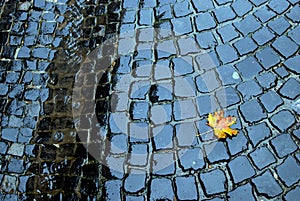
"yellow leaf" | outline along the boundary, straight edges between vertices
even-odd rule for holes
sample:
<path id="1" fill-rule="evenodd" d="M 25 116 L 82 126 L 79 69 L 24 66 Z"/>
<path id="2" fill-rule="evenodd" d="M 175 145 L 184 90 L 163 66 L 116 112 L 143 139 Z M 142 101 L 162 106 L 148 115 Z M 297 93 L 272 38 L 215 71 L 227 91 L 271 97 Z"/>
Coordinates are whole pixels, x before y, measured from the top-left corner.
<path id="1" fill-rule="evenodd" d="M 214 129 L 214 133 L 217 137 L 219 139 L 223 139 L 229 136 L 233 136 L 238 134 L 238 130 L 236 130 L 229 127 L 237 122 L 235 117 L 227 116 L 229 117 L 224 117 L 224 111 L 218 111 L 213 113 L 215 114 L 213 115 L 210 113 L 209 112 L 208 118 L 208 122 L 207 124 Z"/>

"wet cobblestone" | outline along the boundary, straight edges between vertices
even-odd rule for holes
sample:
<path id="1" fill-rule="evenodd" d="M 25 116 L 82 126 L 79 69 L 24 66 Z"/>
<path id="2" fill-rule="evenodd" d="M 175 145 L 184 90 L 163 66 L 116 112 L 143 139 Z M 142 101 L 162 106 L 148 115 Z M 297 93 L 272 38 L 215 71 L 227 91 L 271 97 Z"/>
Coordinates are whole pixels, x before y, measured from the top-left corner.
<path id="1" fill-rule="evenodd" d="M 299 2 L 295 0 L 202 0 L 115 1 L 99 0 L 85 1 L 49 0 L 17 1 L 1 1 L 0 22 L 0 116 L 1 120 L 0 139 L 0 200 L 241 200 L 296 200 L 299 193 L 299 90 Z M 98 63 L 104 63 L 108 68 L 100 81 L 93 71 L 89 72 L 82 90 L 84 100 L 93 99 L 94 91 L 90 85 L 98 81 L 95 92 L 96 118 L 99 124 L 95 125 L 90 114 L 79 118 L 81 132 L 72 113 L 73 87 L 78 78 L 76 74 L 82 65 L 94 67 L 94 63 L 86 63 L 89 53 L 115 36 L 119 37 L 114 47 L 97 53 L 106 57 Z M 220 109 L 238 118 L 238 123 L 234 127 L 239 129 L 239 135 L 218 142 L 206 122 L 207 114 Z M 90 111 L 94 104 L 90 103 L 82 111 Z M 153 27 L 166 30 L 159 33 L 152 31 Z M 119 59 L 109 57 L 117 53 L 122 54 Z"/>

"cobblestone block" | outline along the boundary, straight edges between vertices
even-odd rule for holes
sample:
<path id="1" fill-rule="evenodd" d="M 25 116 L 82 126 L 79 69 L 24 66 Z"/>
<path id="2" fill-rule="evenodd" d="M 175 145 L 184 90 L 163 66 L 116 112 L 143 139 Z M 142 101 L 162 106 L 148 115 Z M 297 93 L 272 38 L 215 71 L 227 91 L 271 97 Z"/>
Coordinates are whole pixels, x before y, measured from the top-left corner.
<path id="1" fill-rule="evenodd" d="M 244 100 L 248 100 L 252 98 L 257 96 L 262 93 L 262 90 L 260 86 L 253 80 L 249 80 L 249 81 L 244 82 L 240 84 L 237 86 L 237 90 L 241 93 Z"/>
<path id="2" fill-rule="evenodd" d="M 269 0 L 250 0 L 255 6 L 259 6 L 264 3 L 268 1 Z"/>
<path id="3" fill-rule="evenodd" d="M 5 154 L 8 148 L 8 143 L 6 142 L 2 142 L 1 140 L 0 145 L 0 154 Z M 1 178 L 0 181 L 2 180 Z"/>
<path id="4" fill-rule="evenodd" d="M 276 166 L 276 170 L 280 179 L 282 180 L 285 185 L 285 186 L 289 187 L 298 182 L 299 182 L 300 178 L 300 167 L 296 160 L 293 157 L 289 156 L 282 164 L 277 167 Z M 291 171 L 292 170 L 294 171 Z"/>
<path id="5" fill-rule="evenodd" d="M 213 11 L 215 15 L 218 22 L 218 23 L 222 23 L 233 19 L 237 16 L 236 15 L 231 8 L 232 7 L 226 6 L 222 7 L 220 7 L 216 9 Z"/>
<path id="6" fill-rule="evenodd" d="M 192 0 L 193 6 L 194 6 L 196 11 L 199 12 L 201 12 L 213 9 L 214 7 L 214 6 L 211 0 Z"/>
<path id="7" fill-rule="evenodd" d="M 267 43 L 272 40 L 276 36 L 272 33 L 271 33 L 267 27 L 262 27 L 262 28 L 255 32 L 252 36 L 252 37 L 258 45 L 263 45 Z"/>
<path id="8" fill-rule="evenodd" d="M 130 109 L 131 118 L 134 120 L 144 120 L 148 119 L 149 104 L 147 102 L 141 101 L 143 102 L 131 102 Z"/>
<path id="9" fill-rule="evenodd" d="M 14 84 L 16 85 L 12 85 L 11 88 L 10 92 L 8 93 L 8 97 L 11 98 L 22 98 L 23 96 L 24 90 L 24 86 L 20 84 Z"/>
<path id="10" fill-rule="evenodd" d="M 194 72 L 193 66 L 191 65 L 192 63 L 192 57 L 186 56 L 182 57 L 177 57 L 172 59 L 172 63 L 174 71 L 174 76 L 180 76 L 189 74 Z"/>
<path id="11" fill-rule="evenodd" d="M 236 0 L 238 1 L 234 1 L 231 6 L 232 6 L 232 7 L 237 15 L 240 17 L 246 14 L 247 13 L 252 10 L 252 6 L 250 2 L 245 0 Z"/>
<path id="12" fill-rule="evenodd" d="M 215 38 L 211 32 L 207 31 L 205 32 L 203 32 L 196 35 L 196 40 L 199 46 L 204 49 L 208 49 L 212 48 L 216 46 L 217 42 Z"/>
<path id="13" fill-rule="evenodd" d="M 19 157 L 23 156 L 24 152 L 24 150 L 25 146 L 21 144 L 15 143 L 13 143 L 9 148 L 7 153 L 15 156 L 19 156 Z"/>
<path id="14" fill-rule="evenodd" d="M 174 95 L 177 97 L 194 97 L 196 94 L 196 89 L 193 78 L 191 77 L 177 77 L 175 78 L 174 79 Z"/>
<path id="15" fill-rule="evenodd" d="M 188 148 L 186 149 L 182 149 L 178 151 L 178 156 L 180 164 L 184 171 L 193 170 L 199 170 L 203 168 L 204 168 L 205 164 L 204 157 L 202 151 L 202 149 L 198 148 L 191 148 L 193 149 Z"/>
<path id="16" fill-rule="evenodd" d="M 275 14 L 277 13 L 275 13 L 266 6 L 261 7 L 258 11 L 257 11 L 253 14 L 263 23 L 264 23 L 268 21 L 277 15 Z"/>
<path id="17" fill-rule="evenodd" d="M 157 80 L 166 79 L 170 79 L 172 76 L 172 74 L 170 66 L 170 62 L 167 60 L 159 60 L 156 64 L 154 68 L 154 79 Z"/>
<path id="18" fill-rule="evenodd" d="M 234 25 L 236 28 L 238 30 L 245 36 L 256 31 L 257 30 L 261 27 L 261 24 L 256 20 L 254 16 L 250 15 L 249 15 L 242 20 L 235 23 L 234 24 Z"/>
<path id="19" fill-rule="evenodd" d="M 293 131 L 293 135 L 298 139 L 300 140 L 300 128 L 297 129 Z"/>
<path id="20" fill-rule="evenodd" d="M 297 67 L 300 61 L 300 57 L 299 55 L 294 57 L 293 57 L 289 59 L 284 62 L 284 65 L 286 68 L 294 73 L 299 75 L 300 74 L 300 70 L 299 67 Z"/>
<path id="21" fill-rule="evenodd" d="M 299 45 L 300 45 L 300 33 L 299 35 L 300 31 L 300 27 L 299 25 L 295 27 L 295 28 L 288 32 L 288 36 L 295 42 Z"/>
<path id="22" fill-rule="evenodd" d="M 271 88 L 275 86 L 276 84 L 276 80 L 277 82 L 276 78 L 278 78 L 271 72 L 268 72 L 264 73 L 256 77 L 257 80 L 259 84 L 263 89 L 264 90 L 270 89 Z"/>
<path id="23" fill-rule="evenodd" d="M 172 17 L 172 12 L 171 5 L 163 5 L 161 6 L 160 6 L 156 8 L 155 7 L 156 14 L 156 18 L 159 19 L 163 20 L 166 19 L 171 19 Z"/>
<path id="24" fill-rule="evenodd" d="M 166 123 L 171 121 L 172 117 L 172 106 L 171 104 L 168 104 L 164 105 L 155 105 L 151 107 L 150 114 L 150 120 L 155 124 L 161 124 Z"/>
<path id="25" fill-rule="evenodd" d="M 244 37 L 246 38 L 243 38 L 233 44 L 233 46 L 237 49 L 238 53 L 242 56 L 246 54 L 250 53 L 256 50 L 258 47 L 253 40 L 249 37 Z"/>
<path id="26" fill-rule="evenodd" d="M 282 132 L 290 128 L 295 122 L 295 118 L 291 112 L 287 110 L 282 110 L 272 116 L 270 119 L 271 123 L 281 132 Z"/>
<path id="27" fill-rule="evenodd" d="M 220 45 L 216 47 L 216 51 L 218 54 L 223 64 L 225 64 L 229 63 L 238 59 L 238 57 L 237 53 L 231 46 L 227 45 Z"/>
<path id="28" fill-rule="evenodd" d="M 120 180 L 110 180 L 106 181 L 104 185 L 105 193 L 105 199 L 110 200 L 114 200 L 119 201 L 121 200 L 120 195 L 120 189 L 122 185 L 122 181 Z"/>
<path id="29" fill-rule="evenodd" d="M 154 149 L 157 150 L 164 149 L 173 148 L 173 133 L 174 131 L 173 126 L 169 125 L 161 125 L 163 126 L 158 126 L 153 128 L 152 131 L 154 145 Z"/>
<path id="30" fill-rule="evenodd" d="M 140 100 L 146 99 L 146 95 L 147 95 L 150 88 L 150 82 L 148 81 L 137 81 L 132 83 L 131 88 L 130 98 L 135 99 L 142 99 Z"/>
<path id="31" fill-rule="evenodd" d="M 148 25 L 148 26 L 153 24 L 153 10 L 151 9 L 140 9 L 139 12 L 139 21 L 138 21 L 140 25 Z"/>
<path id="32" fill-rule="evenodd" d="M 8 175 L 4 175 L 2 182 L 2 183 L 1 187 L 3 192 L 10 194 L 16 191 L 17 185 L 18 180 L 17 177 Z"/>
<path id="33" fill-rule="evenodd" d="M 195 40 L 194 37 L 188 37 L 184 38 L 179 38 L 177 41 L 180 54 L 183 55 L 195 53 L 199 53 L 199 49 Z"/>
<path id="34" fill-rule="evenodd" d="M 281 158 L 285 157 L 287 155 L 292 153 L 298 149 L 297 145 L 295 143 L 289 134 L 283 134 L 279 135 L 275 138 L 271 140 L 271 144 L 274 149 L 275 150 L 277 155 Z"/>
<path id="35" fill-rule="evenodd" d="M 161 83 L 163 84 L 152 85 L 150 89 L 150 92 L 149 97 L 150 101 L 154 103 L 158 102 L 167 101 L 171 101 L 173 98 L 173 93 L 172 84 L 166 83 Z"/>
<path id="36" fill-rule="evenodd" d="M 160 42 L 159 42 L 157 46 L 157 57 L 158 59 L 165 58 L 169 57 L 169 56 L 177 54 L 176 53 L 176 49 L 173 42 L 174 41 L 168 40 Z"/>
<path id="37" fill-rule="evenodd" d="M 272 9 L 272 10 L 278 14 L 281 14 L 288 9 L 289 5 L 290 5 L 288 1 L 284 0 L 280 0 L 276 1 L 275 0 L 271 0 L 268 5 L 268 7 Z"/>
<path id="38" fill-rule="evenodd" d="M 231 0 L 216 0 L 216 1 L 218 5 L 222 5 L 233 1 Z"/>
<path id="39" fill-rule="evenodd" d="M 291 39 L 286 36 L 280 36 L 279 38 L 272 43 L 272 47 L 280 53 L 283 57 L 287 58 L 294 54 L 298 49 L 298 47 Z"/>
<path id="40" fill-rule="evenodd" d="M 24 46 L 20 48 L 18 54 L 17 58 L 29 58 L 30 56 L 30 49 L 28 47 Z"/>
<path id="41" fill-rule="evenodd" d="M 279 92 L 283 97 L 290 99 L 295 99 L 299 94 L 299 90 L 300 84 L 295 78 L 291 78 L 289 79 L 288 79 L 280 89 Z"/>
<path id="42" fill-rule="evenodd" d="M 153 159 L 151 160 L 152 164 L 151 166 L 153 174 L 158 175 L 164 176 L 169 175 L 173 175 L 175 172 L 175 165 L 174 160 L 175 162 L 174 154 L 172 153 L 156 153 L 153 155 Z"/>
<path id="43" fill-rule="evenodd" d="M 196 82 L 197 90 L 200 92 L 204 93 L 208 93 L 213 91 L 219 87 L 220 85 L 220 84 L 217 79 L 217 77 L 215 71 L 208 71 L 203 74 L 196 77 Z"/>
<path id="44" fill-rule="evenodd" d="M 264 195 L 268 198 L 272 198 L 282 193 L 283 191 L 279 184 L 277 182 L 274 178 L 269 170 L 268 170 L 261 175 L 253 179 L 252 180 L 252 181 L 259 195 Z"/>
<path id="45" fill-rule="evenodd" d="M 0 96 L 5 96 L 7 94 L 8 90 L 8 85 L 3 84 L 5 83 L 0 83 Z"/>
<path id="46" fill-rule="evenodd" d="M 267 117 L 267 116 L 260 104 L 259 104 L 257 100 L 249 100 L 251 101 L 247 101 L 240 106 L 240 110 L 246 122 L 250 123 L 254 123 L 259 121 Z"/>
<path id="47" fill-rule="evenodd" d="M 228 25 L 222 27 L 218 29 L 217 28 L 217 33 L 219 34 L 221 38 L 223 43 L 226 43 L 238 37 L 239 35 L 237 31 L 235 29 L 232 24 L 228 24 Z"/>
<path id="48" fill-rule="evenodd" d="M 276 65 L 280 62 L 280 58 L 279 57 L 273 49 L 269 47 L 267 47 L 257 52 L 256 55 L 255 55 L 259 62 L 262 64 L 263 68 L 267 70 Z"/>
<path id="49" fill-rule="evenodd" d="M 200 31 L 208 30 L 215 27 L 216 25 L 216 23 L 211 15 L 212 14 L 206 13 L 200 13 L 202 14 L 198 14 L 195 18 L 196 25 L 197 31 L 202 32 Z"/>
<path id="50" fill-rule="evenodd" d="M 263 146 L 256 149 L 256 150 L 249 154 L 256 167 L 260 170 L 264 169 L 265 168 L 271 164 L 276 162 L 276 160 L 272 153 L 270 151 L 266 146 Z"/>
<path id="51" fill-rule="evenodd" d="M 17 138 L 19 133 L 18 129 L 12 128 L 6 128 L 2 129 L 2 136 L 1 136 L 3 140 L 5 140 L 13 142 L 17 142 Z"/>
<path id="52" fill-rule="evenodd" d="M 149 77 L 152 71 L 152 65 L 151 61 L 147 60 L 144 60 L 140 61 L 134 61 L 133 64 L 133 70 L 134 68 L 133 73 L 134 77 Z"/>
<path id="53" fill-rule="evenodd" d="M 188 99 L 184 100 L 178 100 L 173 103 L 173 111 L 174 119 L 177 120 L 182 120 L 196 117 L 197 115 L 196 111 L 197 111 L 196 107 L 193 102 L 192 100 Z"/>
<path id="54" fill-rule="evenodd" d="M 45 34 L 53 34 L 56 27 L 56 22 L 43 22 L 41 28 L 42 33 Z"/>
<path id="55" fill-rule="evenodd" d="M 125 200 L 128 201 L 145 201 L 145 200 L 144 196 L 138 196 L 126 195 Z"/>
<path id="56" fill-rule="evenodd" d="M 227 140 L 227 145 L 230 155 L 233 156 L 247 149 L 248 145 L 248 141 L 243 132 L 243 131 L 240 130 L 238 135 L 235 137 L 230 139 L 229 137 Z"/>
<path id="57" fill-rule="evenodd" d="M 218 101 L 221 107 L 224 108 L 228 107 L 240 102 L 241 100 L 235 89 L 231 87 L 227 87 L 216 91 L 216 98 Z"/>
<path id="58" fill-rule="evenodd" d="M 254 77 L 262 71 L 263 69 L 259 63 L 258 63 L 254 57 L 250 56 L 235 65 L 238 70 L 242 75 L 243 79 L 244 78 L 250 79 Z M 251 66 L 251 68 L 248 67 Z"/>
<path id="59" fill-rule="evenodd" d="M 193 31 L 190 17 L 188 15 L 187 17 L 183 17 L 177 18 L 172 19 L 171 22 L 173 26 L 173 30 L 174 30 L 176 36 L 187 34 L 192 32 Z"/>
<path id="60" fill-rule="evenodd" d="M 200 175 L 200 179 L 204 186 L 204 190 L 207 196 L 208 195 L 218 194 L 226 191 L 227 182 L 226 177 L 223 171 L 219 169 L 216 169 L 205 173 L 201 173 Z"/>
<path id="61" fill-rule="evenodd" d="M 135 123 L 131 123 L 129 124 L 130 138 L 130 142 L 148 142 L 149 140 L 149 127 L 148 123 L 141 122 L 137 122 Z"/>
<path id="62" fill-rule="evenodd" d="M 228 165 L 231 175 L 233 179 L 234 183 L 238 183 L 255 175 L 255 173 L 254 169 L 251 165 L 248 158 L 245 156 L 239 156 L 229 162 Z"/>
<path id="63" fill-rule="evenodd" d="M 198 194 L 196 186 L 196 181 L 194 177 L 192 176 L 188 176 L 190 177 L 177 177 L 175 178 L 176 192 L 177 195 L 179 200 L 198 200 Z"/>
<path id="64" fill-rule="evenodd" d="M 8 166 L 7 171 L 11 173 L 16 173 L 20 174 L 24 172 L 25 169 L 24 162 L 22 159 L 11 158 L 8 164 Z"/>
<path id="65" fill-rule="evenodd" d="M 288 192 L 284 197 L 286 201 L 295 201 L 297 200 L 300 193 L 300 188 L 298 185 L 297 187 Z"/>
<path id="66" fill-rule="evenodd" d="M 271 91 L 265 93 L 260 96 L 259 99 L 262 104 L 267 111 L 268 112 L 270 113 L 274 111 L 281 105 L 283 104 L 283 100 L 281 98 L 276 92 L 271 90 Z"/>
<path id="67" fill-rule="evenodd" d="M 190 7 L 192 7 L 190 3 L 188 3 L 190 2 L 186 0 L 184 1 L 175 3 L 174 6 L 174 11 L 175 17 L 180 17 L 188 15 L 192 13 L 192 8 Z"/>
<path id="68" fill-rule="evenodd" d="M 239 201 L 241 200 L 254 201 L 256 200 L 252 192 L 252 186 L 250 184 L 247 184 L 240 186 L 235 189 L 232 191 L 228 193 L 228 200 L 231 201 Z"/>
<path id="69" fill-rule="evenodd" d="M 281 78 L 285 78 L 290 75 L 288 71 L 283 67 L 278 67 L 280 68 L 275 69 L 276 74 Z"/>
<path id="70" fill-rule="evenodd" d="M 201 116 L 206 115 L 213 112 L 218 108 L 218 104 L 214 98 L 213 96 L 209 95 L 204 95 L 196 98 L 196 101 L 198 112 L 200 115 Z"/>
<path id="71" fill-rule="evenodd" d="M 269 127 L 268 127 L 266 123 L 260 123 L 255 125 L 247 127 L 246 129 L 249 137 L 253 145 L 256 146 L 262 141 L 267 138 L 271 136 L 271 131 Z"/>
<path id="72" fill-rule="evenodd" d="M 223 86 L 236 84 L 241 82 L 241 79 L 238 73 L 235 68 L 234 69 L 232 65 L 225 65 L 218 67 L 217 70 L 216 70 L 219 76 L 219 80 L 220 79 Z"/>
<path id="73" fill-rule="evenodd" d="M 273 20 L 268 23 L 268 27 L 270 27 L 273 31 L 279 35 L 281 35 L 291 26 L 289 22 L 283 17 L 280 17 Z"/>
<path id="74" fill-rule="evenodd" d="M 145 166 L 147 165 L 148 157 L 148 151 L 149 149 L 147 144 L 132 144 L 130 147 L 130 154 L 129 163 L 134 166 Z"/>
<path id="75" fill-rule="evenodd" d="M 163 199 L 163 200 L 165 199 L 172 200 L 174 197 L 174 193 L 171 180 L 170 180 L 166 178 L 156 178 L 151 180 L 150 189 L 150 200 L 153 201 Z"/>
<path id="76" fill-rule="evenodd" d="M 220 62 L 215 51 L 209 51 L 211 52 L 201 54 L 196 56 L 196 61 L 198 65 L 198 67 L 200 71 L 213 69 L 214 68 L 220 65 Z"/>
<path id="77" fill-rule="evenodd" d="M 14 72 L 8 72 L 6 76 L 6 83 L 10 83 L 13 84 L 18 82 L 16 81 L 18 81 L 20 77 L 20 73 Z"/>
<path id="78" fill-rule="evenodd" d="M 187 147 L 194 146 L 197 144 L 197 140 L 196 135 L 197 135 L 197 131 L 193 123 L 189 122 L 185 123 L 183 123 L 177 124 L 175 126 L 175 131 L 176 137 L 178 144 L 178 146 L 183 147 Z M 186 134 L 189 133 L 188 135 Z"/>
<path id="79" fill-rule="evenodd" d="M 111 143 L 110 148 L 110 152 L 114 154 L 119 154 L 124 153 L 128 151 L 128 135 L 124 134 L 118 134 L 120 135 L 116 135 L 112 136 L 112 137 L 110 141 Z"/>
<path id="80" fill-rule="evenodd" d="M 145 188 L 146 182 L 146 175 L 144 171 L 140 170 L 131 170 L 127 177 L 125 178 L 124 183 L 124 187 L 125 191 L 132 193 L 136 193 L 144 188 Z"/>
<path id="81" fill-rule="evenodd" d="M 230 158 L 225 145 L 223 142 L 213 142 L 209 144 L 205 144 L 204 147 L 205 154 L 210 164 L 228 160 Z"/>

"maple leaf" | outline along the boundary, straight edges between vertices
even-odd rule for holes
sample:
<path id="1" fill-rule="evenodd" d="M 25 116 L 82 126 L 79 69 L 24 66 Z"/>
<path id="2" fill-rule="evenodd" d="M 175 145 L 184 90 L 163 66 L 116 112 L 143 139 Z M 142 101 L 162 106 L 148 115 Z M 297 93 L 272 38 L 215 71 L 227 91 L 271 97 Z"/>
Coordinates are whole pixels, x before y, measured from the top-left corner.
<path id="1" fill-rule="evenodd" d="M 230 126 L 236 123 L 236 118 L 231 116 L 225 117 L 224 116 L 224 111 L 217 111 L 216 113 L 215 111 L 213 116 L 211 113 L 209 113 L 208 118 L 208 125 L 213 128 L 214 132 L 218 139 L 223 139 L 227 137 L 228 135 L 231 136 L 236 135 L 238 134 L 238 130 L 237 130 L 230 128 Z"/>

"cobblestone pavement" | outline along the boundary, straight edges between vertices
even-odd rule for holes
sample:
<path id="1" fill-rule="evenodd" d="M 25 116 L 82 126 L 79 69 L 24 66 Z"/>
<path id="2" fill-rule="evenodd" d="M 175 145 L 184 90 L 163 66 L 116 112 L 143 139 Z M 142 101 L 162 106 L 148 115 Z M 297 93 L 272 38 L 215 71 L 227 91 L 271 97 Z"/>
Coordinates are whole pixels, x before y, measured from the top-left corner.
<path id="1" fill-rule="evenodd" d="M 299 119 L 300 109 L 300 58 L 299 53 L 300 37 L 300 5 L 298 0 L 128 0 L 119 1 L 98 0 L 0 0 L 0 54 L 0 105 L 1 113 L 0 152 L 1 156 L 0 171 L 0 200 L 212 200 L 277 200 L 296 201 L 300 194 L 300 153 L 299 149 L 300 131 Z M 225 140 L 217 140 L 206 123 L 207 114 L 220 109 L 224 110 L 226 114 L 236 116 L 238 121 L 233 127 L 239 129 L 239 135 Z M 74 100 L 78 91 L 85 101 L 79 117 Z M 95 70 L 99 64 L 106 66 L 100 77 Z M 75 75 L 80 69 L 84 72 L 83 77 Z M 92 118 L 96 118 L 98 124 L 93 124 Z"/>

